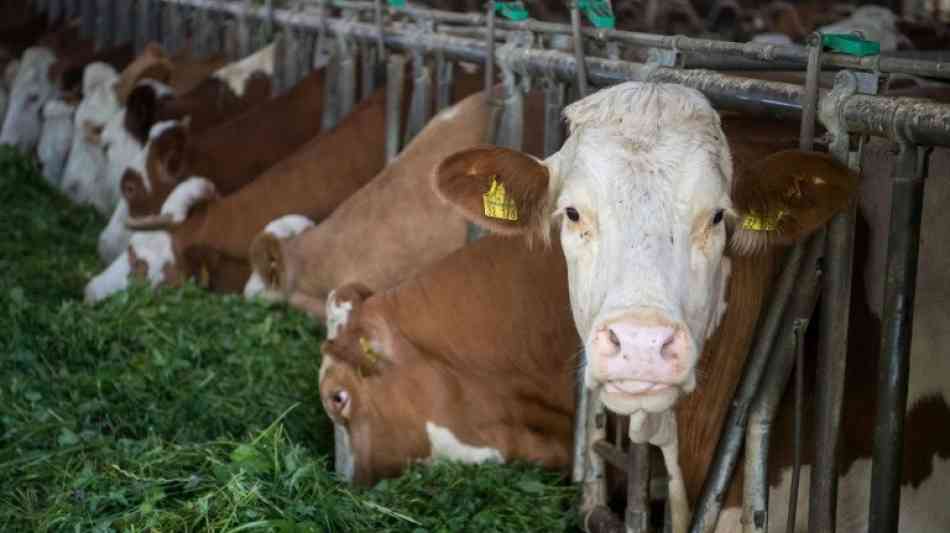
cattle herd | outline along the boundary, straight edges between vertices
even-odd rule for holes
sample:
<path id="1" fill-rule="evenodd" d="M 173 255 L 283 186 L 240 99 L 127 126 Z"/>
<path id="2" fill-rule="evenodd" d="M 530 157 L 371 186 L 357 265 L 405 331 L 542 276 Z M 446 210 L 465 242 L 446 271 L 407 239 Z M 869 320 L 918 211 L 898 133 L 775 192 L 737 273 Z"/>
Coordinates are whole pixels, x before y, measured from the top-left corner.
<path id="1" fill-rule="evenodd" d="M 136 56 L 129 46 L 97 51 L 69 24 L 32 34 L 3 30 L 2 141 L 38 158 L 45 177 L 76 203 L 89 204 L 110 219 L 98 242 L 103 271 L 88 281 L 84 299 L 91 305 L 127 288 L 134 279 L 157 288 L 193 281 L 209 290 L 292 305 L 327 325 L 319 383 L 323 406 L 353 452 L 345 476 L 362 485 L 397 475 L 411 462 L 445 459 L 469 462 L 531 461 L 566 473 L 571 464 L 576 387 L 590 387 L 613 414 L 630 415 L 630 436 L 662 449 L 675 532 L 684 530 L 707 468 L 757 322 L 787 247 L 811 236 L 857 195 L 859 177 L 826 154 L 798 151 L 798 124 L 717 112 L 700 92 L 678 85 L 629 82 L 600 90 L 567 106 L 563 114 L 569 133 L 560 151 L 542 159 L 544 100 L 540 91 L 526 94 L 524 152 L 491 146 L 491 105 L 479 72 L 457 72 L 451 105 L 437 113 L 392 161 L 385 160 L 386 89 L 363 98 L 332 130 L 320 131 L 325 72 L 319 68 L 273 99 L 274 47 L 270 45 L 237 62 L 168 54 L 154 42 Z M 901 531 L 950 531 L 950 370 L 934 339 L 946 338 L 947 311 L 921 307 L 917 320 L 939 326 L 916 346 L 909 395 Z M 838 513 L 839 531 L 859 531 L 867 522 L 875 375 L 871 355 L 852 342 L 844 410 Z M 775 427 L 770 464 L 770 521 L 784 524 L 790 479 L 791 422 Z M 740 530 L 740 491 L 731 488 L 716 531 Z M 876 317 L 861 315 L 859 303 L 851 327 L 877 334 Z M 489 234 L 469 243 L 470 224 Z M 404 96 L 399 112 L 407 115 L 411 99 Z M 865 287 L 856 283 L 855 300 L 861 303 Z M 799 517 L 807 512 L 807 497 L 800 497 Z M 802 485 L 808 490 L 808 456 Z"/>

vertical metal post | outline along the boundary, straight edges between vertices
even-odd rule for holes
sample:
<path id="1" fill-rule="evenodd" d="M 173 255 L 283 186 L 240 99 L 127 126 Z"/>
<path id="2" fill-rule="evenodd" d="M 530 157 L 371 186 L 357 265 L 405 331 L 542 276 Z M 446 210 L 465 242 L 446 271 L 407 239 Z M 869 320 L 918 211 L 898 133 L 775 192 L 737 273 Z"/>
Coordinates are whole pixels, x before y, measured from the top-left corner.
<path id="1" fill-rule="evenodd" d="M 853 263 L 854 231 L 857 205 L 853 199 L 848 209 L 836 215 L 828 224 L 819 334 L 819 346 L 815 397 L 817 406 L 815 420 L 815 456 L 810 483 L 809 502 L 809 533 L 833 532 L 835 528 L 837 493 L 837 456 L 841 411 L 844 393 Z M 835 88 L 823 103 L 823 114 L 830 109 L 835 117 L 841 117 L 838 111 L 849 96 L 857 90 L 859 80 L 854 73 L 843 71 L 837 75 Z M 836 159 L 856 171 L 860 171 L 858 154 L 851 151 L 850 136 L 833 118 L 826 124 L 834 136 L 830 149 Z"/>
<path id="2" fill-rule="evenodd" d="M 782 272 L 776 284 L 769 304 L 760 321 L 733 400 L 729 408 L 724 425 L 695 510 L 689 532 L 694 533 L 704 533 L 712 530 L 716 523 L 742 447 L 748 413 L 753 398 L 757 391 L 768 362 L 768 357 L 772 349 L 783 316 L 788 305 L 804 253 L 803 247 L 795 246 L 786 257 Z"/>
<path id="3" fill-rule="evenodd" d="M 95 50 L 100 51 L 111 46 L 115 37 L 116 29 L 116 18 L 115 5 L 112 0 L 96 0 L 97 7 L 96 8 L 98 14 L 96 28 L 94 37 L 95 41 Z"/>
<path id="4" fill-rule="evenodd" d="M 133 15 L 135 6 L 134 0 L 120 1 L 114 5 L 113 9 L 115 20 L 115 34 L 112 42 L 113 46 L 118 46 L 127 44 L 132 42 L 134 30 L 134 19 Z"/>
<path id="5" fill-rule="evenodd" d="M 494 84 L 494 66 L 495 44 L 494 40 L 495 16 L 496 7 L 493 0 L 487 1 L 487 15 L 486 13 L 487 25 L 486 38 L 487 44 L 486 59 L 484 77 L 485 82 L 484 87 L 486 97 L 490 99 L 493 95 L 492 91 Z"/>
<path id="6" fill-rule="evenodd" d="M 161 28 L 161 20 L 162 6 L 155 0 L 138 0 L 137 10 L 137 21 L 135 35 L 135 49 L 137 53 L 141 53 L 147 44 L 159 37 Z"/>
<path id="7" fill-rule="evenodd" d="M 361 43 L 359 46 L 360 53 L 361 73 L 361 99 L 367 98 L 376 90 L 376 71 L 378 59 L 378 49 L 368 43 Z"/>
<path id="8" fill-rule="evenodd" d="M 398 155 L 400 148 L 401 116 L 401 106 L 403 95 L 406 57 L 401 54 L 390 54 L 387 63 L 386 94 L 386 140 L 385 153 L 387 162 L 393 161 Z"/>
<path id="9" fill-rule="evenodd" d="M 378 58 L 381 62 L 386 58 L 385 40 L 385 33 L 382 0 L 374 0 L 374 18 L 377 26 L 378 34 L 376 42 Z"/>
<path id="10" fill-rule="evenodd" d="M 544 157 L 547 157 L 558 151 L 563 143 L 564 131 L 561 116 L 565 102 L 565 85 L 554 79 L 544 78 L 542 82 L 543 86 L 545 103 Z"/>
<path id="11" fill-rule="evenodd" d="M 337 47 L 339 62 L 339 80 L 340 86 L 338 96 L 340 102 L 338 120 L 340 120 L 351 112 L 356 99 L 356 59 L 355 55 L 354 44 L 349 38 L 342 34 L 338 34 L 338 47 Z"/>
<path id="12" fill-rule="evenodd" d="M 237 16 L 238 32 L 238 53 L 241 58 L 246 57 L 251 54 L 253 50 L 252 45 L 252 32 L 251 23 L 247 14 L 254 6 L 251 0 L 245 0 L 241 13 Z"/>
<path id="13" fill-rule="evenodd" d="M 581 18 L 578 4 L 576 0 L 571 0 L 570 5 L 571 15 L 572 35 L 574 43 L 574 53 L 576 62 L 577 82 L 577 88 L 580 98 L 586 97 L 588 93 L 587 82 L 587 72 L 584 54 L 583 38 L 581 32 Z"/>
<path id="14" fill-rule="evenodd" d="M 649 445 L 645 443 L 639 444 L 631 443 L 628 453 L 628 461 L 626 466 L 627 484 L 627 502 L 624 520 L 626 528 L 626 533 L 649 533 L 649 499 L 648 488 L 650 476 Z"/>
<path id="15" fill-rule="evenodd" d="M 52 0 L 48 2 L 47 11 L 47 22 L 51 25 L 61 18 L 63 16 L 64 6 L 64 0 Z"/>
<path id="16" fill-rule="evenodd" d="M 809 39 L 809 52 L 806 76 L 805 92 L 806 100 L 803 105 L 800 133 L 800 150 L 809 151 L 813 150 L 813 144 L 817 106 L 818 87 L 821 70 L 821 62 L 822 43 L 820 33 L 813 33 Z"/>
<path id="17" fill-rule="evenodd" d="M 413 51 L 413 74 L 414 78 L 412 98 L 403 144 L 407 145 L 423 128 L 431 115 L 432 100 L 431 95 L 432 82 L 430 70 L 423 54 L 419 51 Z"/>
<path id="18" fill-rule="evenodd" d="M 437 81 L 436 102 L 436 112 L 440 111 L 448 107 L 452 104 L 452 87 L 454 76 L 454 63 L 450 61 L 446 61 L 443 51 L 437 51 L 435 55 L 435 68 Z"/>
<path id="19" fill-rule="evenodd" d="M 582 494 L 580 507 L 581 513 L 585 520 L 589 519 L 591 514 L 598 510 L 606 507 L 607 499 L 605 468 L 605 460 L 594 450 L 593 443 L 606 438 L 606 410 L 600 399 L 599 390 L 590 390 L 579 384 L 583 388 L 582 393 L 588 396 L 586 400 L 586 438 L 584 442 L 584 454 L 586 458 L 586 464 L 582 484 Z"/>
<path id="20" fill-rule="evenodd" d="M 321 128 L 324 132 L 329 131 L 335 127 L 341 116 L 339 107 L 340 103 L 340 97 L 339 93 L 340 87 L 340 64 L 339 51 L 334 48 L 332 41 L 324 46 L 332 47 L 325 51 L 329 54 L 329 59 L 324 68 L 324 89 L 323 94 L 324 102 L 323 106 Z M 325 53 L 322 51 L 318 51 L 315 55 Z"/>
<path id="21" fill-rule="evenodd" d="M 274 62 L 271 89 L 271 96 L 275 97 L 285 93 L 291 84 L 291 74 L 289 66 L 290 58 L 290 40 L 287 31 L 280 31 L 275 36 L 273 41 L 274 47 Z"/>
<path id="22" fill-rule="evenodd" d="M 80 35 L 82 38 L 89 39 L 94 37 L 96 30 L 98 13 L 97 12 L 97 0 L 82 0 L 81 6 Z"/>
<path id="23" fill-rule="evenodd" d="M 504 105 L 499 130 L 496 135 L 496 144 L 514 150 L 521 150 L 523 146 L 524 97 L 521 91 L 515 74 L 503 65 L 502 74 L 505 94 L 504 99 Z"/>
<path id="24" fill-rule="evenodd" d="M 572 483 L 581 483 L 584 479 L 587 461 L 586 450 L 587 440 L 587 417 L 589 409 L 588 406 L 590 396 L 586 388 L 583 383 L 583 379 L 579 376 L 576 383 L 575 396 L 576 411 L 575 412 L 572 478 Z M 581 357 L 586 359 L 586 355 L 583 353 Z"/>
<path id="25" fill-rule="evenodd" d="M 871 533 L 898 532 L 903 452 L 904 422 L 908 392 L 909 366 L 921 221 L 922 216 L 925 162 L 918 147 L 902 142 L 897 160 L 896 175 L 893 186 L 884 295 L 882 339 L 878 370 L 876 419 L 874 435 L 869 529 Z"/>
<path id="26" fill-rule="evenodd" d="M 811 317 L 817 301 L 820 278 L 819 261 L 825 247 L 825 230 L 821 229 L 806 242 L 801 242 L 796 245 L 799 254 L 804 254 L 796 276 L 795 288 L 782 319 L 780 328 L 770 353 L 768 367 L 752 403 L 746 430 L 746 454 L 744 474 L 743 522 L 746 533 L 763 533 L 768 530 L 768 456 L 772 423 L 779 406 L 795 361 L 795 346 L 801 324 Z"/>

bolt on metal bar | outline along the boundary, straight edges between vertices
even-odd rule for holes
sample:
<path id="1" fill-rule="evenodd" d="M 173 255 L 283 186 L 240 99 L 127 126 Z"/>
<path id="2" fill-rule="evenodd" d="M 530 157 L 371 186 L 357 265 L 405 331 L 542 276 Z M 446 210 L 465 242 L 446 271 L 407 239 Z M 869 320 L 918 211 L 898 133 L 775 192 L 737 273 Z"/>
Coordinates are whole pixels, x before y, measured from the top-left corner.
<path id="1" fill-rule="evenodd" d="M 608 85 L 631 80 L 678 83 L 701 90 L 717 107 L 747 112 L 796 117 L 801 111 L 802 87 L 784 83 L 745 79 L 702 70 L 681 70 L 587 56 L 588 81 L 597 85 Z M 849 131 L 894 139 L 898 130 L 907 141 L 923 145 L 950 145 L 950 106 L 918 99 L 855 95 L 846 101 L 841 115 Z M 443 51 L 448 59 L 486 63 L 486 44 L 482 41 L 451 36 L 402 32 L 387 33 L 385 40 L 388 46 L 400 50 Z M 563 81 L 574 81 L 577 62 L 572 55 L 550 50 L 518 49 L 508 54 L 506 61 L 517 72 L 535 76 L 554 76 Z M 279 22 L 312 29 L 321 27 L 325 23 L 329 31 L 345 33 L 360 40 L 376 39 L 378 35 L 375 25 L 324 17 L 310 12 L 293 12 L 275 9 L 275 17 Z M 177 3 L 236 15 L 242 13 L 258 18 L 263 16 L 261 8 L 252 8 L 248 11 L 240 5 L 220 0 L 176 0 Z M 820 99 L 828 92 L 820 91 Z"/>
<path id="2" fill-rule="evenodd" d="M 689 532 L 694 533 L 705 533 L 714 527 L 742 447 L 748 412 L 768 364 L 768 358 L 793 291 L 805 250 L 805 243 L 799 243 L 787 254 L 782 272 L 777 281 L 768 306 L 764 309 L 738 385 L 725 422 L 695 510 Z"/>
<path id="3" fill-rule="evenodd" d="M 823 229 L 796 247 L 804 248 L 804 257 L 800 263 L 795 282 L 795 288 L 783 314 L 780 327 L 771 349 L 766 369 L 757 392 L 750 403 L 748 421 L 746 428 L 744 478 L 743 521 L 745 533 L 763 533 L 768 530 L 768 459 L 772 425 L 795 362 L 795 347 L 798 336 L 799 321 L 808 319 L 812 314 L 818 298 L 820 277 L 819 262 L 825 247 L 825 230 Z M 708 529 L 716 524 L 706 524 Z"/>
<path id="4" fill-rule="evenodd" d="M 884 294 L 882 341 L 878 368 L 876 424 L 874 434 L 869 531 L 875 533 L 898 531 L 903 453 L 903 433 L 908 390 L 910 356 L 921 221 L 923 206 L 924 176 L 926 172 L 925 160 L 917 146 L 903 142 L 900 147 L 892 193 L 892 200 Z"/>

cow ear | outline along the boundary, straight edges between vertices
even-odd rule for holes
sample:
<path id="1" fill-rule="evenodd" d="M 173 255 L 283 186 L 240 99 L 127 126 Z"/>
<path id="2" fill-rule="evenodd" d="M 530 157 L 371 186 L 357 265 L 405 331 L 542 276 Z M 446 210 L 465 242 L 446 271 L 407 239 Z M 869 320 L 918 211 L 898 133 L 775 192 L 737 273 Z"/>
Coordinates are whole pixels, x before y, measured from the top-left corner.
<path id="1" fill-rule="evenodd" d="M 330 292 L 326 302 L 326 313 L 327 335 L 329 339 L 334 339 L 348 330 L 347 326 L 359 320 L 359 312 L 363 302 L 373 294 L 371 289 L 360 283 L 351 283 L 342 286 Z"/>
<path id="2" fill-rule="evenodd" d="M 735 216 L 732 240 L 732 247 L 740 253 L 751 254 L 759 252 L 773 244 L 789 244 L 803 239 L 821 227 L 837 213 L 846 209 L 858 186 L 858 175 L 827 154 L 790 150 L 774 154 L 754 164 L 741 179 L 732 194 Z"/>
<path id="3" fill-rule="evenodd" d="M 518 234 L 531 232 L 548 223 L 550 211 L 549 192 L 550 181 L 548 168 L 537 160 L 523 153 L 504 148 L 489 146 L 480 146 L 458 152 L 446 158 L 435 170 L 433 186 L 440 197 L 457 208 L 466 219 L 499 234 Z"/>
<path id="4" fill-rule="evenodd" d="M 137 172 L 133 172 L 126 170 L 123 174 L 120 183 L 121 192 L 127 203 L 131 205 L 137 203 L 145 194 L 144 184 L 142 182 L 142 178 Z"/>

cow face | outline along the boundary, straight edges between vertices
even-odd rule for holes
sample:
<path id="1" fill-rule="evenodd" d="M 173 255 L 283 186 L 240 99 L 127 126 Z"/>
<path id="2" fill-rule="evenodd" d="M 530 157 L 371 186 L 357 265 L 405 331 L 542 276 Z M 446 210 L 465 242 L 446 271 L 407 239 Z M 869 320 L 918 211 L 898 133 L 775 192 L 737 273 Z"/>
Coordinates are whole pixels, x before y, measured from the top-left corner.
<path id="1" fill-rule="evenodd" d="M 572 133 L 561 150 L 543 163 L 507 149 L 477 148 L 456 154 L 444 161 L 435 174 L 437 191 L 472 220 L 501 233 L 549 233 L 551 224 L 560 225 L 560 237 L 567 263 L 573 316 L 586 348 L 585 383 L 600 390 L 603 401 L 616 412 L 663 412 L 696 386 L 695 367 L 706 338 L 715 331 L 726 307 L 725 294 L 731 264 L 726 256 L 727 223 L 743 219 L 743 210 L 759 212 L 759 225 L 792 239 L 814 229 L 846 201 L 852 176 L 821 156 L 782 156 L 764 169 L 776 175 L 776 194 L 733 194 L 734 177 L 729 149 L 716 112 L 699 92 L 681 86 L 631 82 L 600 91 L 566 108 Z M 773 198 L 783 198 L 783 187 L 801 178 L 807 181 L 810 173 L 819 182 L 798 183 L 799 189 L 847 182 L 834 207 L 806 205 L 817 208 L 801 216 L 792 204 L 775 207 Z M 744 252 L 756 252 L 767 239 L 739 240 Z M 802 223 L 778 227 L 781 219 Z M 793 173 L 802 164 L 805 174 Z"/>
<path id="2" fill-rule="evenodd" d="M 57 89 L 48 76 L 49 68 L 55 61 L 55 54 L 45 47 L 34 47 L 25 50 L 10 91 L 8 109 L 0 135 L 0 144 L 12 145 L 24 153 L 30 153 L 35 149 L 41 134 L 43 105 L 57 94 Z"/>
<path id="3" fill-rule="evenodd" d="M 52 185 L 58 186 L 62 178 L 63 171 L 73 137 L 73 115 L 76 107 L 61 100 L 51 100 L 44 106 L 43 113 L 44 118 L 42 132 L 37 149 L 37 153 L 43 174 Z"/>
<path id="4" fill-rule="evenodd" d="M 85 68 L 83 83 L 84 97 L 78 106 L 74 115 L 74 135 L 63 175 L 62 186 L 65 193 L 77 203 L 90 203 L 95 195 L 90 191 L 95 190 L 95 185 L 104 182 L 106 159 L 102 135 L 107 125 L 120 110 L 120 105 L 112 88 L 118 77 L 117 71 L 105 63 L 92 63 Z"/>

